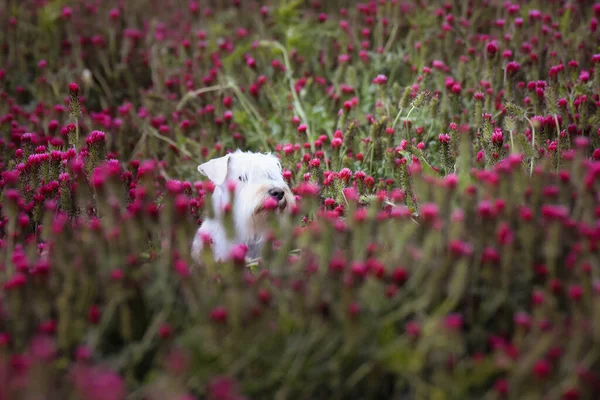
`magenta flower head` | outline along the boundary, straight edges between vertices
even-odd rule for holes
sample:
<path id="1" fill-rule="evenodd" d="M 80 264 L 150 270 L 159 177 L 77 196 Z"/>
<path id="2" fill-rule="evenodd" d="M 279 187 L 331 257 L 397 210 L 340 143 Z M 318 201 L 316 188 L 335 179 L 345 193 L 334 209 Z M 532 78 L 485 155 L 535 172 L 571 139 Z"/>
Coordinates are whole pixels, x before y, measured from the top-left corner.
<path id="1" fill-rule="evenodd" d="M 234 263 L 240 265 L 245 265 L 246 257 L 248 251 L 248 247 L 244 244 L 239 244 L 232 247 L 230 254 L 231 258 Z"/>
<path id="2" fill-rule="evenodd" d="M 490 41 L 486 46 L 486 53 L 491 57 L 495 56 L 499 49 L 498 45 L 496 41 Z"/>
<path id="3" fill-rule="evenodd" d="M 494 385 L 494 389 L 499 396 L 503 397 L 507 395 L 509 391 L 509 384 L 507 380 L 505 379 L 497 379 Z"/>
<path id="4" fill-rule="evenodd" d="M 501 146 L 503 143 L 503 135 L 501 131 L 497 130 L 495 131 L 494 131 L 491 137 L 491 139 L 492 143 L 498 146 Z"/>
<path id="5" fill-rule="evenodd" d="M 92 131 L 86 139 L 86 143 L 90 146 L 100 142 L 104 142 L 106 140 L 106 136 L 104 132 L 100 131 Z"/>
<path id="6" fill-rule="evenodd" d="M 432 222 L 436 220 L 438 217 L 439 210 L 437 204 L 433 203 L 427 203 L 422 205 L 421 210 L 421 215 L 424 221 L 428 222 Z"/>
<path id="7" fill-rule="evenodd" d="M 549 375 L 551 371 L 551 367 L 550 363 L 546 360 L 545 359 L 541 359 L 541 360 L 536 361 L 532 369 L 533 375 L 539 379 L 541 380 L 545 379 Z"/>
<path id="8" fill-rule="evenodd" d="M 65 20 L 67 20 L 71 18 L 72 14 L 72 9 L 69 7 L 64 7 L 61 12 L 61 17 Z"/>
<path id="9" fill-rule="evenodd" d="M 445 144 L 449 144 L 451 140 L 451 138 L 449 134 L 439 134 L 438 137 L 439 142 Z"/>
<path id="10" fill-rule="evenodd" d="M 49 336 L 43 335 L 39 335 L 34 337 L 30 345 L 30 351 L 32 356 L 36 359 L 42 362 L 49 362 L 53 360 L 57 352 L 55 341 Z"/>
<path id="11" fill-rule="evenodd" d="M 268 211 L 272 211 L 277 209 L 279 206 L 279 204 L 277 200 L 272 197 L 268 197 L 263 203 L 263 208 Z"/>
<path id="12" fill-rule="evenodd" d="M 175 195 L 181 193 L 183 190 L 183 184 L 181 181 L 177 180 L 168 180 L 165 185 L 167 192 Z"/>
<path id="13" fill-rule="evenodd" d="M 79 91 L 79 85 L 75 83 L 70 83 L 69 86 L 69 91 L 71 95 L 76 96 L 78 95 Z"/>
<path id="14" fill-rule="evenodd" d="M 124 399 L 126 390 L 124 381 L 118 374 L 111 370 L 98 367 L 76 366 L 72 373 L 77 394 L 91 400 L 120 400 Z"/>
<path id="15" fill-rule="evenodd" d="M 222 324 L 227 322 L 228 314 L 228 312 L 226 308 L 222 306 L 216 306 L 210 313 L 210 318 L 213 322 L 217 323 Z"/>
<path id="16" fill-rule="evenodd" d="M 410 321 L 405 324 L 405 328 L 407 335 L 413 338 L 417 337 L 420 335 L 421 331 L 421 327 L 418 322 L 414 321 Z"/>
<path id="17" fill-rule="evenodd" d="M 229 377 L 225 376 L 217 376 L 210 381 L 208 385 L 207 392 L 207 400 L 223 400 L 227 399 L 234 400 L 243 400 L 244 398 L 239 394 L 239 390 L 237 386 L 237 382 L 233 379 Z"/>
<path id="18" fill-rule="evenodd" d="M 4 282 L 4 286 L 3 286 L 5 291 L 9 291 L 17 289 L 23 287 L 27 282 L 27 276 L 24 274 L 19 272 L 14 275 Z"/>
<path id="19" fill-rule="evenodd" d="M 374 78 L 372 82 L 375 84 L 379 85 L 383 85 L 388 82 L 386 81 L 388 80 L 387 76 L 383 74 L 379 74 Z"/>
<path id="20" fill-rule="evenodd" d="M 317 196 L 320 192 L 319 188 L 316 184 L 308 183 L 310 182 L 305 182 L 301 184 L 300 184 L 297 189 L 297 193 L 302 197 L 313 197 Z"/>
<path id="21" fill-rule="evenodd" d="M 118 8 L 114 8 L 109 11 L 109 19 L 113 21 L 115 21 L 119 19 L 120 15 L 120 11 Z"/>
<path id="22" fill-rule="evenodd" d="M 444 324 L 445 328 L 451 331 L 458 331 L 462 329 L 463 325 L 463 319 L 462 315 L 455 313 L 447 315 L 444 319 Z"/>
<path id="23" fill-rule="evenodd" d="M 344 183 L 348 183 L 352 177 L 352 171 L 348 168 L 342 168 L 339 173 L 338 176 Z"/>
<path id="24" fill-rule="evenodd" d="M 520 65 L 518 62 L 512 61 L 506 65 L 506 69 L 507 73 L 511 75 L 517 73 L 520 69 Z"/>

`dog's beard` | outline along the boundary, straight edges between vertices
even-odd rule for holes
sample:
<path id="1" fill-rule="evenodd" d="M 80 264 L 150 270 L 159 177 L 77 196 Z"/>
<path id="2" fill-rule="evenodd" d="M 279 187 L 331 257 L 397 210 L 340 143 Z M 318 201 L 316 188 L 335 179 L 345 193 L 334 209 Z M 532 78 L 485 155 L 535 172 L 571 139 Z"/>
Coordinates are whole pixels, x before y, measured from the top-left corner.
<path id="1" fill-rule="evenodd" d="M 246 200 L 245 204 L 239 204 L 233 207 L 235 211 L 236 225 L 244 237 L 249 237 L 260 236 L 271 229 L 272 217 L 283 218 L 290 213 L 290 210 L 295 203 L 295 199 L 289 187 L 283 187 L 284 196 L 280 202 L 279 200 L 277 209 L 269 209 L 264 207 L 265 202 L 272 196 L 267 192 L 274 186 L 266 184 L 264 185 L 246 186 L 236 191 L 234 203 L 236 203 L 242 199 Z"/>
<path id="2" fill-rule="evenodd" d="M 257 200 L 254 210 L 253 214 L 256 216 L 270 212 L 274 212 L 277 214 L 282 214 L 290 209 L 294 205 L 295 201 L 293 194 L 289 188 L 283 188 L 284 192 L 284 196 L 281 201 L 278 202 L 278 207 L 274 210 L 269 210 L 264 207 L 264 203 L 271 197 L 268 193 L 268 191 L 271 187 L 262 186 L 257 189 L 255 196 Z"/>
<path id="3" fill-rule="evenodd" d="M 281 212 L 287 211 L 288 213 L 291 209 L 291 208 L 295 206 L 295 198 L 293 194 L 289 188 L 285 188 L 284 191 L 284 196 L 281 202 L 280 203 L 279 208 Z"/>

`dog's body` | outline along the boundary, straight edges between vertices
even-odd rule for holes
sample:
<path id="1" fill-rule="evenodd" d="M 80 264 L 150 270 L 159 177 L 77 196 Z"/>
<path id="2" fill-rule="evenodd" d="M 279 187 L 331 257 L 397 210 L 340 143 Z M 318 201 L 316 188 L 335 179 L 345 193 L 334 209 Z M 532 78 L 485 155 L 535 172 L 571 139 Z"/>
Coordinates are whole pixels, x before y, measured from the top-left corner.
<path id="1" fill-rule="evenodd" d="M 247 248 L 246 258 L 255 258 L 259 256 L 263 248 L 265 236 L 269 228 L 264 206 L 266 201 L 270 201 L 271 205 L 276 205 L 276 212 L 280 213 L 291 208 L 295 202 L 295 198 L 282 176 L 282 166 L 275 155 L 239 151 L 211 160 L 198 166 L 198 171 L 208 177 L 215 185 L 212 198 L 214 217 L 206 219 L 197 231 L 192 244 L 192 256 L 198 263 L 202 249 L 210 242 L 215 261 L 223 261 L 228 259 L 234 246 L 238 244 L 245 244 Z M 228 237 L 223 221 L 224 211 L 229 205 L 235 231 L 232 237 Z"/>

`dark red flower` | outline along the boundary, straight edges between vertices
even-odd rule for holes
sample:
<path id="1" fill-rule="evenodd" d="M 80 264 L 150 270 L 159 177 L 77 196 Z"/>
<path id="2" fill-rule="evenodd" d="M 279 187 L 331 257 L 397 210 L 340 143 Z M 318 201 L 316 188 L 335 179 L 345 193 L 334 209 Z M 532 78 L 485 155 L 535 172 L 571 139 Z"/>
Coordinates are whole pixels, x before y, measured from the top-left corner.
<path id="1" fill-rule="evenodd" d="M 551 369 L 550 363 L 546 360 L 545 359 L 541 359 L 541 360 L 536 361 L 532 369 L 533 374 L 539 379 L 544 379 L 548 377 L 550 375 Z"/>
<path id="2" fill-rule="evenodd" d="M 218 323 L 224 323 L 226 322 L 228 317 L 228 313 L 226 308 L 222 306 L 217 306 L 211 311 L 210 316 L 211 320 Z"/>

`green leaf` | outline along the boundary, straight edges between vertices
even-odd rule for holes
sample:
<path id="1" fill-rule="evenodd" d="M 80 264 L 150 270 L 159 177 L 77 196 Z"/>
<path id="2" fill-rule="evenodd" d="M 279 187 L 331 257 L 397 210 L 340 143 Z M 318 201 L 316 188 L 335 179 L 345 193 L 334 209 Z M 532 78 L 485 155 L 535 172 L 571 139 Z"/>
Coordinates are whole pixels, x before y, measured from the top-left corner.
<path id="1" fill-rule="evenodd" d="M 566 7 L 565 11 L 562 16 L 559 23 L 559 32 L 565 32 L 570 29 L 571 25 L 571 7 Z"/>
<path id="2" fill-rule="evenodd" d="M 433 400 L 446 400 L 447 398 L 446 394 L 445 393 L 442 389 L 438 388 L 433 388 L 431 391 L 430 395 L 430 399 Z"/>
<path id="3" fill-rule="evenodd" d="M 367 203 L 371 203 L 372 201 L 376 199 L 377 196 L 373 195 L 361 195 L 359 198 L 359 202 L 363 204 Z"/>
<path id="4" fill-rule="evenodd" d="M 274 17 L 277 24 L 288 25 L 293 22 L 293 19 L 298 16 L 299 10 L 303 3 L 303 0 L 297 0 L 287 1 L 283 0 L 280 4 L 274 11 Z"/>
<path id="5" fill-rule="evenodd" d="M 281 135 L 282 133 L 282 128 L 280 124 L 276 121 L 271 120 L 268 124 L 270 128 L 271 132 L 271 135 L 277 137 Z"/>
<path id="6" fill-rule="evenodd" d="M 498 291 L 498 292 L 487 294 L 484 298 L 481 307 L 481 316 L 480 323 L 484 323 L 488 321 L 495 316 L 496 312 L 505 304 L 506 297 L 504 293 Z"/>
<path id="7" fill-rule="evenodd" d="M 63 7 L 67 4 L 67 0 L 56 0 L 49 3 L 38 9 L 37 14 L 37 26 L 45 30 L 51 30 L 57 27 L 55 24 L 59 19 L 61 15 L 61 11 Z"/>
<path id="8" fill-rule="evenodd" d="M 490 379 L 492 378 L 498 373 L 499 369 L 496 362 L 493 359 L 488 358 L 478 361 L 468 368 L 461 368 L 457 370 L 454 376 L 454 381 L 457 386 L 457 391 L 466 396 L 468 392 L 474 389 L 479 389 L 488 384 Z"/>
<path id="9" fill-rule="evenodd" d="M 244 125 L 248 123 L 249 123 L 249 119 L 248 114 L 244 111 L 238 110 L 234 110 L 233 113 L 233 117 L 234 121 L 240 125 Z"/>
<path id="10" fill-rule="evenodd" d="M 455 267 L 450 282 L 448 290 L 448 298 L 458 304 L 458 302 L 464 293 L 467 286 L 468 281 L 469 267 L 469 263 L 467 258 L 462 258 L 459 262 Z"/>
<path id="11" fill-rule="evenodd" d="M 381 363 L 384 368 L 399 374 L 414 373 L 418 372 L 423 368 L 424 360 L 424 355 L 420 354 L 413 346 L 405 342 L 396 342 L 395 345 L 388 346 L 388 348 L 384 349 L 384 354 L 381 359 Z"/>
<path id="12" fill-rule="evenodd" d="M 358 81 L 356 69 L 352 66 L 348 66 L 346 70 L 346 80 L 345 78 L 346 83 L 356 89 L 357 89 L 359 84 Z"/>
<path id="13" fill-rule="evenodd" d="M 326 111 L 324 107 L 321 105 L 315 105 L 312 110 L 313 114 L 319 114 L 322 116 L 326 116 L 325 111 Z"/>
<path id="14" fill-rule="evenodd" d="M 378 333 L 378 339 L 380 347 L 385 347 L 391 344 L 397 337 L 397 333 L 393 325 L 393 324 L 388 323 L 381 328 Z"/>
<path id="15" fill-rule="evenodd" d="M 517 143 L 517 147 L 524 153 L 527 158 L 531 158 L 535 156 L 535 152 L 531 144 L 524 135 L 518 134 L 513 136 L 515 140 Z"/>

